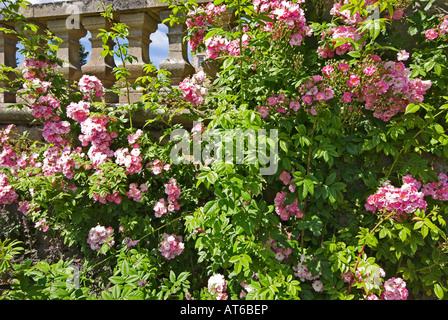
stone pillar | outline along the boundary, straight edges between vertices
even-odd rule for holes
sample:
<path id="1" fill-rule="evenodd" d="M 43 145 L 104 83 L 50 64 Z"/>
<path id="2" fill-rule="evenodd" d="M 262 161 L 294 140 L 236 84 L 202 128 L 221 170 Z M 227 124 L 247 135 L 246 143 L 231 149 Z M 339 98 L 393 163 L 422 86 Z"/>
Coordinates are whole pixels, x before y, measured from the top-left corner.
<path id="1" fill-rule="evenodd" d="M 129 45 L 128 54 L 135 57 L 139 60 L 126 65 L 130 73 L 129 81 L 132 83 L 139 77 L 146 75 L 143 69 L 144 65 L 150 63 L 149 46 L 151 41 L 149 36 L 157 30 L 157 21 L 145 12 L 130 12 L 128 13 L 120 13 L 120 22 L 128 26 L 129 28 L 129 34 L 127 38 Z M 139 92 L 134 91 L 130 93 L 131 102 L 139 100 L 141 96 Z M 124 103 L 128 101 L 125 96 L 121 96 L 119 101 Z"/>
<path id="2" fill-rule="evenodd" d="M 17 47 L 16 47 L 18 40 L 16 36 L 10 33 L 0 32 L 0 63 L 8 67 L 15 68 L 17 67 L 16 60 L 16 55 Z M 0 92 L 0 103 L 16 103 L 16 96 L 14 92 L 2 91 L 4 92 Z M 8 83 L 0 80 L 0 88 L 6 88 Z M 12 80 L 13 75 L 12 73 L 7 76 Z"/>
<path id="3" fill-rule="evenodd" d="M 182 40 L 185 35 L 186 27 L 184 24 L 175 24 L 171 26 L 168 22 L 166 24 L 168 28 L 169 50 L 167 58 L 159 64 L 159 68 L 167 70 L 171 73 L 171 81 L 172 85 L 178 85 L 184 78 L 194 74 L 195 70 L 188 60 L 187 43 Z M 171 13 L 171 10 L 164 10 L 159 13 L 162 21 L 169 17 Z"/>
<path id="4" fill-rule="evenodd" d="M 113 68 L 116 67 L 113 56 L 108 55 L 104 58 L 101 54 L 103 47 L 103 42 L 101 37 L 97 37 L 100 32 L 99 29 L 109 30 L 110 26 L 106 18 L 99 16 L 82 17 L 82 24 L 86 30 L 90 32 L 91 36 L 90 40 L 91 44 L 91 55 L 89 60 L 81 69 L 83 74 L 96 76 L 102 83 L 105 88 L 111 88 L 115 82 L 115 77 L 113 73 Z M 111 93 L 106 93 L 105 101 L 108 103 L 118 103 L 118 96 Z M 113 40 L 111 40 L 106 44 L 111 48 L 113 48 L 114 44 Z"/>
<path id="5" fill-rule="evenodd" d="M 80 45 L 79 40 L 86 35 L 86 31 L 82 26 L 78 29 L 67 29 L 66 18 L 59 18 L 55 19 L 51 19 L 47 21 L 47 28 L 56 36 L 63 40 L 63 43 L 61 44 L 57 53 L 58 58 L 64 61 L 63 65 L 59 70 L 65 77 L 67 79 L 71 81 L 76 81 L 80 79 L 82 75 L 81 67 L 79 61 L 79 53 Z"/>

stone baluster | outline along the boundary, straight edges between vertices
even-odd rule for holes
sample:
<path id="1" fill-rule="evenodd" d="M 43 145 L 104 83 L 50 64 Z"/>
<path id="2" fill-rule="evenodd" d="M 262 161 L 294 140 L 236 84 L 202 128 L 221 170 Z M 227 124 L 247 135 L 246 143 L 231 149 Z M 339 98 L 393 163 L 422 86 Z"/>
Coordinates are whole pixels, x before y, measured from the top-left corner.
<path id="1" fill-rule="evenodd" d="M 79 53 L 80 45 L 79 40 L 86 35 L 86 31 L 81 25 L 79 29 L 68 29 L 67 27 L 66 18 L 59 18 L 55 19 L 51 19 L 47 21 L 47 27 L 52 33 L 63 41 L 56 56 L 65 62 L 59 70 L 69 81 L 76 81 L 81 78 L 82 74 L 79 58 Z"/>
<path id="2" fill-rule="evenodd" d="M 8 67 L 17 68 L 16 61 L 16 55 L 17 47 L 16 47 L 18 40 L 16 36 L 10 33 L 6 33 L 1 31 L 0 34 L 0 63 Z M 15 93 L 7 91 L 2 91 L 0 94 L 0 103 L 16 103 L 16 98 Z M 6 88 L 8 84 L 4 81 L 0 81 L 0 88 Z M 13 77 L 13 74 L 9 74 L 9 78 Z"/>
<path id="3" fill-rule="evenodd" d="M 182 40 L 185 35 L 186 28 L 185 24 L 175 24 L 171 26 L 169 23 L 166 23 L 168 30 L 169 50 L 167 58 L 159 64 L 159 68 L 167 70 L 171 73 L 171 81 L 172 85 L 177 85 L 185 78 L 195 73 L 195 69 L 188 61 L 187 43 Z M 162 21 L 169 17 L 171 13 L 171 10 L 164 10 L 160 12 L 160 17 Z"/>
<path id="4" fill-rule="evenodd" d="M 146 12 L 127 12 L 125 13 L 120 13 L 120 22 L 123 23 L 129 27 L 129 34 L 127 38 L 129 45 L 129 49 L 128 51 L 129 55 L 136 57 L 138 60 L 126 65 L 131 75 L 128 80 L 132 83 L 139 77 L 146 75 L 143 69 L 144 65 L 150 63 L 149 46 L 151 41 L 149 36 L 157 30 L 157 21 Z M 130 92 L 130 101 L 133 102 L 140 100 L 141 94 L 137 91 Z M 125 103 L 127 102 L 127 97 L 121 95 L 120 102 Z"/>
<path id="5" fill-rule="evenodd" d="M 91 54 L 89 61 L 82 67 L 82 73 L 95 76 L 100 79 L 105 88 L 111 88 L 115 82 L 115 77 L 112 69 L 116 67 L 113 56 L 108 55 L 104 58 L 101 54 L 103 47 L 103 42 L 101 37 L 97 37 L 100 32 L 99 29 L 109 30 L 110 26 L 106 18 L 99 16 L 88 16 L 82 18 L 82 24 L 86 30 L 90 32 L 91 36 L 90 40 L 91 44 L 91 48 L 90 52 Z M 105 101 L 108 103 L 118 103 L 118 96 L 109 92 L 106 94 Z M 111 40 L 106 44 L 112 49 L 115 43 Z"/>

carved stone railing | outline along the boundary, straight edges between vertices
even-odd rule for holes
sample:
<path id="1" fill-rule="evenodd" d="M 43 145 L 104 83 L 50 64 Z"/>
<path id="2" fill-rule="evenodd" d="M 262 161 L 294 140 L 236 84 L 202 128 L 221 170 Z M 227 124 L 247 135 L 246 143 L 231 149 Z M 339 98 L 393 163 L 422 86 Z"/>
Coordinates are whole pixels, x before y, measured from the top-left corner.
<path id="1" fill-rule="evenodd" d="M 100 54 L 103 48 L 102 38 L 97 38 L 100 29 L 108 29 L 108 24 L 98 11 L 100 0 L 85 0 L 83 1 L 73 1 L 46 3 L 31 6 L 22 12 L 30 21 L 40 26 L 42 30 L 47 29 L 64 41 L 57 52 L 58 57 L 65 62 L 59 71 L 69 80 L 76 81 L 84 74 L 94 75 L 100 79 L 106 88 L 110 88 L 116 81 L 112 71 L 115 66 L 114 58 L 109 55 L 105 58 Z M 143 65 L 150 62 L 150 35 L 157 31 L 157 27 L 171 12 L 167 4 L 156 0 L 103 0 L 104 5 L 113 4 L 115 19 L 129 26 L 130 31 L 127 39 L 130 47 L 129 53 L 138 58 L 138 61 L 128 66 L 131 74 L 130 81 L 143 75 Z M 167 35 L 169 42 L 168 55 L 165 60 L 160 63 L 159 67 L 168 70 L 172 75 L 171 81 L 173 85 L 177 85 L 184 78 L 194 73 L 195 69 L 188 60 L 187 45 L 182 40 L 185 30 L 185 25 L 171 25 L 167 23 L 168 30 Z M 0 124 L 12 122 L 16 123 L 20 122 L 27 123 L 30 119 L 26 110 L 7 109 L 8 105 L 18 102 L 15 95 L 9 92 L 0 92 Z M 0 32 L 0 63 L 13 68 L 17 68 L 16 62 L 17 40 L 13 35 Z M 91 45 L 90 58 L 85 65 L 81 66 L 79 57 L 80 39 L 86 36 L 88 30 L 91 34 L 90 41 Z M 106 96 L 106 103 L 121 103 L 115 95 Z M 131 96 L 134 100 L 139 98 L 138 94 Z M 0 87 L 5 87 L 5 83 L 0 83 Z"/>

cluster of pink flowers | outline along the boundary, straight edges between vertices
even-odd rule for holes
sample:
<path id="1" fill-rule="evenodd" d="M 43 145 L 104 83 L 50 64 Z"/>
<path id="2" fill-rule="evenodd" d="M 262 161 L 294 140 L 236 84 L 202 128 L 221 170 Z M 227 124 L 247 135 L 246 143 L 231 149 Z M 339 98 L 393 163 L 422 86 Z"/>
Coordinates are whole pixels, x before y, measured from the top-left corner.
<path id="1" fill-rule="evenodd" d="M 215 6 L 213 2 L 209 2 L 206 6 L 197 6 L 192 9 L 188 13 L 188 19 L 186 20 L 186 24 L 188 29 L 194 29 L 194 33 L 189 41 L 190 46 L 192 51 L 196 51 L 198 46 L 204 43 L 204 38 L 206 33 L 211 25 L 215 24 L 219 24 L 223 14 L 227 9 L 225 5 L 221 5 Z"/>
<path id="2" fill-rule="evenodd" d="M 68 117 L 76 121 L 81 123 L 85 121 L 87 119 L 89 112 L 90 107 L 90 103 L 86 101 L 81 101 L 77 103 L 75 102 L 70 103 L 67 107 L 66 113 Z"/>
<path id="3" fill-rule="evenodd" d="M 171 165 L 167 163 L 165 163 L 159 159 L 155 159 L 155 160 L 146 164 L 146 167 L 151 167 L 150 171 L 151 171 L 152 174 L 157 175 L 161 174 L 164 171 L 168 171 L 171 169 Z"/>
<path id="4" fill-rule="evenodd" d="M 131 183 L 129 186 L 129 190 L 127 193 L 127 197 L 137 202 L 140 202 L 143 196 L 143 192 L 144 193 L 148 191 L 148 187 L 146 184 L 142 184 L 139 186 L 135 183 Z"/>
<path id="5" fill-rule="evenodd" d="M 278 38 L 283 34 L 282 30 L 286 29 L 290 32 L 289 44 L 296 46 L 301 44 L 305 36 L 311 36 L 312 30 L 306 24 L 306 20 L 304 10 L 300 8 L 300 4 L 306 2 L 303 0 L 296 1 L 278 0 L 271 1 L 267 0 L 254 0 L 253 4 L 256 12 L 261 13 L 267 13 L 270 18 L 274 20 L 273 22 L 266 22 L 262 29 L 263 30 L 272 34 L 273 38 Z"/>
<path id="6" fill-rule="evenodd" d="M 32 58 L 26 58 L 23 63 L 24 67 L 24 69 L 22 70 L 24 78 L 28 80 L 32 81 L 36 79 L 43 79 L 47 77 L 48 75 L 46 70 L 50 68 L 50 69 L 54 69 L 58 67 L 57 63 L 52 63 L 48 60 L 43 61 Z"/>
<path id="7" fill-rule="evenodd" d="M 356 27 L 352 26 L 339 26 L 337 27 L 333 27 L 327 32 L 323 32 L 321 36 L 323 41 L 329 38 L 329 42 L 322 46 L 318 47 L 318 53 L 324 58 L 333 58 L 335 53 L 338 55 L 343 55 L 348 52 L 355 50 L 354 46 L 348 41 L 334 48 L 334 44 L 335 44 L 343 39 L 348 38 L 355 42 L 356 42 L 364 36 L 358 32 Z"/>
<path id="8" fill-rule="evenodd" d="M 408 291 L 406 288 L 406 283 L 403 279 L 394 277 L 385 281 L 384 286 L 384 290 L 381 294 L 381 300 L 406 300 L 408 296 Z"/>
<path id="9" fill-rule="evenodd" d="M 96 97 L 102 98 L 104 92 L 104 88 L 100 80 L 95 76 L 83 75 L 81 79 L 79 80 L 78 85 L 80 92 L 84 94 L 84 99 Z"/>
<path id="10" fill-rule="evenodd" d="M 448 176 L 444 173 L 439 173 L 438 178 L 438 182 L 435 182 L 424 184 L 421 190 L 425 197 L 426 196 L 430 196 L 434 199 L 436 200 L 447 201 L 448 199 Z"/>
<path id="11" fill-rule="evenodd" d="M 56 173 L 62 172 L 67 179 L 72 179 L 75 173 L 75 169 L 80 168 L 79 163 L 75 160 L 75 156 L 81 154 L 81 148 L 77 147 L 74 151 L 68 146 L 62 148 L 59 146 L 52 146 L 43 153 L 44 158 L 42 165 L 42 169 L 44 176 L 48 177 Z"/>
<path id="12" fill-rule="evenodd" d="M 81 133 L 78 138 L 81 141 L 83 148 L 91 144 L 87 154 L 92 162 L 93 166 L 96 167 L 100 164 L 106 162 L 107 158 L 110 158 L 114 156 L 114 151 L 110 149 L 110 145 L 117 136 L 116 132 L 108 132 L 107 126 L 109 122 L 109 118 L 105 115 L 99 114 L 92 114 L 85 121 L 81 122 Z"/>
<path id="13" fill-rule="evenodd" d="M 225 279 L 223 275 L 219 274 L 214 274 L 216 275 L 211 276 L 208 281 L 208 289 L 209 293 L 215 297 L 216 297 L 216 300 L 227 300 L 228 296 L 225 291 L 226 291 L 227 287 Z"/>
<path id="14" fill-rule="evenodd" d="M 331 84 L 327 83 L 321 75 L 315 75 L 306 83 L 301 86 L 298 91 L 301 96 L 302 101 L 305 107 L 305 111 L 309 112 L 314 115 L 317 113 L 317 104 L 334 98 L 334 90 Z M 324 67 L 323 70 L 323 74 L 327 76 L 325 79 L 326 81 L 328 77 L 328 74 L 332 74 L 332 68 Z"/>
<path id="15" fill-rule="evenodd" d="M 49 229 L 49 225 L 48 227 L 46 218 L 44 218 L 35 223 L 34 227 L 37 229 L 41 228 L 43 232 L 47 232 Z"/>
<path id="16" fill-rule="evenodd" d="M 34 102 L 31 102 L 29 106 L 32 114 L 35 118 L 40 119 L 40 118 L 48 120 L 54 116 L 54 110 L 60 108 L 60 103 L 56 100 L 52 94 L 47 94 L 45 95 L 41 95 L 35 98 Z"/>
<path id="17" fill-rule="evenodd" d="M 295 265 L 291 268 L 295 271 L 294 275 L 299 278 L 303 282 L 307 280 L 309 281 L 313 281 L 312 284 L 313 289 L 317 292 L 321 292 L 323 287 L 323 283 L 319 280 L 321 274 L 320 270 L 316 275 L 313 275 L 311 271 L 308 270 L 307 265 L 305 262 L 312 258 L 312 257 L 304 255 L 301 255 L 301 256 L 300 260 L 296 267 Z"/>
<path id="18" fill-rule="evenodd" d="M 286 197 L 287 193 L 284 191 L 280 192 L 277 192 L 276 196 L 274 200 L 275 206 L 275 210 L 282 220 L 286 221 L 292 217 L 301 218 L 303 218 L 303 213 L 298 206 L 297 199 L 297 197 L 294 201 L 294 202 L 288 205 L 285 204 Z"/>
<path id="19" fill-rule="evenodd" d="M 7 176 L 1 172 L 0 177 L 0 204 L 11 204 L 15 202 L 18 198 L 18 196 L 13 187 L 9 184 Z"/>
<path id="20" fill-rule="evenodd" d="M 345 10 L 341 11 L 342 6 L 350 3 L 349 2 L 348 0 L 341 0 L 343 1 L 335 2 L 333 6 L 330 11 L 330 15 L 336 16 L 342 18 L 345 24 L 350 24 L 348 25 L 356 24 L 362 21 L 364 20 L 360 17 L 359 11 L 355 12 L 353 16 L 350 11 L 351 10 Z"/>
<path id="21" fill-rule="evenodd" d="M 314 115 L 317 109 L 316 102 L 332 99 L 334 95 L 334 90 L 340 91 L 340 100 L 348 104 L 355 103 L 362 103 L 365 109 L 373 111 L 374 117 L 387 121 L 400 112 L 404 112 L 408 103 L 418 103 L 422 102 L 427 91 L 431 86 L 431 80 L 410 79 L 411 72 L 402 62 L 382 61 L 379 56 L 372 55 L 360 63 L 350 67 L 345 61 L 339 61 L 325 66 L 322 71 L 323 77 L 319 75 L 314 76 L 310 81 L 299 88 L 299 92 L 302 96 L 303 102 L 309 106 L 308 110 Z"/>
<path id="22" fill-rule="evenodd" d="M 111 247 L 115 244 L 114 238 L 110 239 L 113 234 L 114 231 L 112 227 L 104 228 L 106 227 L 102 226 L 98 225 L 98 226 L 91 228 L 88 235 L 87 242 L 90 245 L 91 249 L 96 251 L 100 250 L 101 246 L 105 243 Z"/>
<path id="23" fill-rule="evenodd" d="M 107 202 L 119 204 L 121 203 L 122 199 L 119 191 L 115 191 L 115 192 L 107 194 L 103 196 L 97 193 L 94 194 L 93 197 L 94 200 L 99 202 L 103 204 L 106 204 Z"/>
<path id="24" fill-rule="evenodd" d="M 176 257 L 182 253 L 184 249 L 184 245 L 182 236 L 177 235 L 173 234 L 168 234 L 164 233 L 162 236 L 162 240 L 159 244 L 159 245 L 158 249 L 162 256 L 168 260 L 170 260 Z"/>
<path id="25" fill-rule="evenodd" d="M 429 40 L 433 40 L 439 37 L 440 36 L 441 37 L 448 33 L 448 15 L 443 16 L 445 17 L 440 17 L 439 20 L 442 21 L 436 28 L 429 29 L 425 31 L 425 37 Z"/>
<path id="26" fill-rule="evenodd" d="M 351 282 L 356 283 L 356 282 L 366 284 L 361 288 L 363 289 L 367 300 L 406 300 L 408 296 L 408 292 L 405 281 L 402 279 L 393 277 L 383 282 L 383 279 L 386 275 L 385 271 L 380 267 L 377 266 L 373 268 L 367 265 L 358 268 L 355 275 L 349 270 L 348 272 L 341 274 L 343 281 L 349 283 Z M 379 292 L 381 293 L 379 295 L 375 294 Z"/>
<path id="27" fill-rule="evenodd" d="M 116 150 L 114 154 L 116 158 L 115 162 L 120 165 L 124 165 L 126 168 L 126 174 L 140 173 L 142 169 L 142 159 L 140 147 L 138 143 L 138 139 L 142 136 L 143 132 L 140 128 L 136 132 L 136 133 L 128 135 L 128 142 L 130 146 L 131 144 L 132 149 L 129 153 L 129 148 L 121 148 Z"/>
<path id="28" fill-rule="evenodd" d="M 14 168 L 17 164 L 17 155 L 12 146 L 10 145 L 9 140 L 9 134 L 10 134 L 13 127 L 13 125 L 8 125 L 5 129 L 0 131 L 0 146 L 2 147 L 2 151 L 0 154 L 0 167 L 4 167 L 12 169 L 14 173 L 15 172 Z"/>
<path id="29" fill-rule="evenodd" d="M 263 247 L 267 247 L 267 249 L 275 253 L 275 258 L 279 261 L 287 261 L 292 252 L 292 250 L 290 247 L 286 248 L 283 248 L 278 246 L 278 242 L 270 237 L 269 237 L 268 241 L 266 241 L 263 245 Z"/>
<path id="30" fill-rule="evenodd" d="M 165 187 L 165 192 L 168 196 L 166 201 L 164 198 L 160 198 L 153 208 L 155 212 L 155 217 L 160 217 L 168 212 L 172 212 L 176 211 L 180 209 L 180 204 L 177 202 L 180 198 L 181 190 L 179 186 L 178 187 L 177 182 L 174 178 L 170 178 L 169 183 Z"/>
<path id="31" fill-rule="evenodd" d="M 183 99 L 189 102 L 194 106 L 200 105 L 204 103 L 204 97 L 207 95 L 208 91 L 204 84 L 206 78 L 206 74 L 201 70 L 194 74 L 191 78 L 186 78 L 179 84 L 178 88 L 182 91 Z"/>
<path id="32" fill-rule="evenodd" d="M 62 136 L 69 134 L 71 129 L 69 121 L 64 121 L 56 122 L 48 121 L 44 123 L 42 135 L 46 141 L 55 145 L 59 145 L 63 146 L 68 144 L 68 141 Z M 54 118 L 58 118 L 56 115 Z"/>
<path id="33" fill-rule="evenodd" d="M 236 56 L 240 55 L 240 39 L 229 40 L 222 36 L 213 36 L 204 41 L 206 48 L 207 59 L 215 59 L 221 56 L 227 55 Z M 244 34 L 242 37 L 242 47 L 247 48 L 249 40 L 248 35 Z"/>
<path id="34" fill-rule="evenodd" d="M 349 9 L 341 11 L 341 8 L 345 5 L 351 2 L 348 0 L 340 0 L 342 1 L 335 2 L 330 12 L 331 15 L 341 17 L 344 23 L 350 25 L 356 25 L 361 22 L 366 20 L 360 16 L 359 11 L 357 11 L 352 15 Z M 403 18 L 404 14 L 402 9 L 395 9 L 392 16 L 388 15 L 385 16 L 384 19 L 399 20 Z M 378 1 L 376 0 L 365 0 L 365 6 L 373 5 Z"/>
<path id="35" fill-rule="evenodd" d="M 278 113 L 288 115 L 292 112 L 297 112 L 302 106 L 299 101 L 296 100 L 286 99 L 285 94 L 280 94 L 277 96 L 273 95 L 267 99 L 267 106 L 260 106 L 257 111 L 261 118 L 266 118 L 271 113 L 277 112 Z"/>
<path id="36" fill-rule="evenodd" d="M 417 209 L 426 210 L 427 203 L 424 199 L 424 193 L 419 191 L 421 184 L 410 175 L 403 177 L 403 183 L 401 187 L 397 188 L 393 186 L 388 182 L 383 183 L 383 186 L 379 188 L 377 192 L 369 196 L 365 205 L 366 210 L 374 212 L 378 210 L 382 213 L 394 213 L 392 217 L 393 217 L 399 221 L 403 218 L 406 219 L 410 214 L 414 213 Z"/>
<path id="37" fill-rule="evenodd" d="M 116 158 L 115 162 L 120 165 L 124 165 L 126 168 L 126 174 L 130 174 L 137 173 L 141 172 L 142 166 L 142 157 L 140 154 L 140 148 L 132 148 L 131 152 L 130 153 L 128 148 L 121 148 L 117 150 L 116 150 L 114 154 Z"/>

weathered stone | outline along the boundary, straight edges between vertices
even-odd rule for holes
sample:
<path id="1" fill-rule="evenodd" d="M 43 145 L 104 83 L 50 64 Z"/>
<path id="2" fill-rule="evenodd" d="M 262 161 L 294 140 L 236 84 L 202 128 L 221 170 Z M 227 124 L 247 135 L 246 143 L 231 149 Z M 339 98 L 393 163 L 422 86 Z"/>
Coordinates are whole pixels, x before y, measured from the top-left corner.
<path id="1" fill-rule="evenodd" d="M 184 24 L 177 24 L 171 25 L 170 23 L 166 23 L 168 30 L 169 50 L 167 58 L 159 64 L 159 67 L 168 71 L 171 73 L 171 81 L 173 85 L 177 85 L 185 78 L 195 73 L 194 67 L 188 62 L 187 44 L 183 40 L 185 35 L 186 27 Z M 160 13 L 161 20 L 164 20 L 170 16 L 172 10 L 165 10 Z"/>
<path id="2" fill-rule="evenodd" d="M 115 82 L 115 77 L 112 70 L 116 67 L 113 56 L 109 55 L 104 57 L 100 54 L 103 50 L 103 43 L 102 38 L 97 36 L 101 33 L 100 29 L 106 30 L 110 30 L 110 25 L 106 18 L 99 16 L 88 16 L 82 18 L 82 24 L 86 30 L 90 32 L 91 36 L 90 38 L 91 46 L 90 54 L 91 53 L 89 61 L 81 67 L 82 73 L 84 74 L 96 76 L 101 81 L 105 88 L 111 88 Z M 114 103 L 118 102 L 118 96 L 114 94 L 106 94 L 105 101 L 108 103 Z M 106 45 L 113 49 L 114 43 L 111 38 Z"/>
<path id="3" fill-rule="evenodd" d="M 58 58 L 64 61 L 63 66 L 58 69 L 68 80 L 75 81 L 79 80 L 81 78 L 82 74 L 79 58 L 79 53 L 80 45 L 79 40 L 86 35 L 87 31 L 83 28 L 77 29 L 67 29 L 66 19 L 62 18 L 57 18 L 55 19 L 51 19 L 47 21 L 47 27 L 52 33 L 63 41 L 57 53 Z"/>

